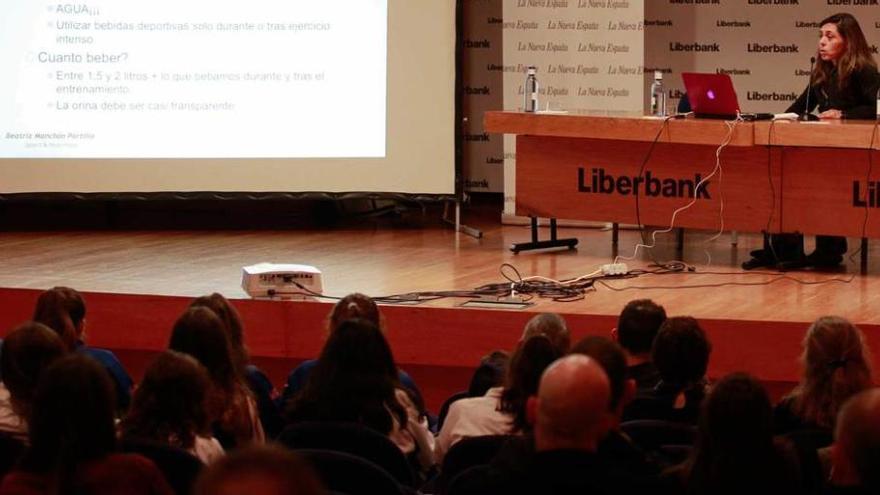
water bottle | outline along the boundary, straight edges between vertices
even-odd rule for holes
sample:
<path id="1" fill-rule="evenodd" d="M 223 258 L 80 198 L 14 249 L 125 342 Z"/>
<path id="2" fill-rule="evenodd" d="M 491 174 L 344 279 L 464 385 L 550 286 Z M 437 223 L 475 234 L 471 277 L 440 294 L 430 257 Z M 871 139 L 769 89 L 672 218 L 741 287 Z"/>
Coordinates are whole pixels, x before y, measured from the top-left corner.
<path id="1" fill-rule="evenodd" d="M 525 112 L 534 113 L 538 108 L 538 95 L 539 87 L 536 76 L 536 67 L 530 65 L 527 69 L 527 74 L 524 89 L 524 104 L 523 108 Z"/>
<path id="2" fill-rule="evenodd" d="M 878 122 L 880 122 L 880 89 L 878 89 L 876 103 L 876 117 Z"/>
<path id="3" fill-rule="evenodd" d="M 662 81 L 663 75 L 662 71 L 655 70 L 654 75 L 654 80 L 650 88 L 651 100 L 651 114 L 658 117 L 666 117 L 666 94 L 663 87 Z"/>

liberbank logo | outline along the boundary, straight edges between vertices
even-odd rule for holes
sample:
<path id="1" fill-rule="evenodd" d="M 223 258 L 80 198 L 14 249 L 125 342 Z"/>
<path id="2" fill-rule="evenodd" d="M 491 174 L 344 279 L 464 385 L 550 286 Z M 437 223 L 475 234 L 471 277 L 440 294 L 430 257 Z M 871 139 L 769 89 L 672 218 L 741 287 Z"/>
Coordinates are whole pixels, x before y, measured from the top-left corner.
<path id="1" fill-rule="evenodd" d="M 643 176 L 632 177 L 628 176 L 616 176 L 606 173 L 605 168 L 593 168 L 588 182 L 585 168 L 578 168 L 578 192 L 583 193 L 629 195 L 640 195 L 646 197 L 683 198 L 711 199 L 709 188 L 710 181 L 702 182 L 702 174 L 694 174 L 694 179 L 664 178 L 655 176 L 651 171 L 647 171 Z"/>

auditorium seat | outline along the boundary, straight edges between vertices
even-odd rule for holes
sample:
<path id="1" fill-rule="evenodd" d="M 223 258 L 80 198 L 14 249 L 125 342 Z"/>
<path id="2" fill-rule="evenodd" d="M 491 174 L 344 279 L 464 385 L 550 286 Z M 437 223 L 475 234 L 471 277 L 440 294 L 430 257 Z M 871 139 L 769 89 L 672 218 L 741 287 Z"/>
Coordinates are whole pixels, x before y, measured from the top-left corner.
<path id="1" fill-rule="evenodd" d="M 333 493 L 349 495 L 372 495 L 376 494 L 401 495 L 415 492 L 405 489 L 395 480 L 393 476 L 376 464 L 361 457 L 338 451 L 314 449 L 299 449 L 295 452 L 308 460 L 316 470 L 325 487 Z"/>
<path id="2" fill-rule="evenodd" d="M 312 449 L 336 451 L 360 457 L 378 465 L 402 485 L 410 487 L 415 486 L 415 476 L 405 456 L 396 445 L 384 435 L 360 424 L 337 422 L 299 422 L 291 425 L 284 429 L 277 440 L 291 450 Z"/>
<path id="3" fill-rule="evenodd" d="M 696 435 L 696 428 L 690 425 L 668 421 L 658 420 L 633 420 L 625 422 L 620 425 L 621 430 L 629 436 L 637 445 L 646 450 L 657 451 L 663 446 L 672 445 L 681 445 L 688 446 L 693 445 Z"/>
<path id="4" fill-rule="evenodd" d="M 449 482 L 454 479 L 457 475 L 474 466 L 489 464 L 505 443 L 510 439 L 513 435 L 484 435 L 486 436 L 467 437 L 463 438 L 452 446 L 444 457 L 442 468 L 435 484 L 436 489 L 440 494 L 445 490 Z"/>

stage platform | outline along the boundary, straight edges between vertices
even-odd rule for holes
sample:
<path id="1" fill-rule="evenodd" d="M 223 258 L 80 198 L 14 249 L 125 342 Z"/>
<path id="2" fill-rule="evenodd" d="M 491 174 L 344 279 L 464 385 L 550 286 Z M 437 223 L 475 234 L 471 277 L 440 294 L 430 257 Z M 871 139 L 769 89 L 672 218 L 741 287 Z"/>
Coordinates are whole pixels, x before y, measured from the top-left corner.
<path id="1" fill-rule="evenodd" d="M 325 294 L 340 296 L 356 291 L 375 296 L 415 292 L 467 290 L 489 283 L 504 282 L 498 268 L 505 262 L 514 265 L 522 275 L 566 279 L 588 274 L 617 255 L 631 256 L 640 234 L 623 229 L 617 251 L 611 244 L 611 231 L 599 228 L 561 228 L 560 237 L 578 237 L 581 243 L 576 251 L 525 252 L 515 255 L 508 250 L 510 243 L 527 241 L 531 234 L 526 226 L 500 226 L 497 214 L 464 218 L 485 233 L 481 240 L 457 233 L 433 221 L 403 227 L 370 220 L 329 230 L 249 231 L 168 231 L 0 233 L 0 332 L 29 318 L 38 291 L 56 285 L 69 285 L 86 293 L 89 344 L 114 349 L 137 378 L 147 361 L 166 346 L 172 324 L 192 297 L 216 291 L 234 300 L 245 321 L 246 342 L 256 362 L 267 369 L 277 387 L 295 363 L 317 355 L 325 339 L 324 320 L 333 302 L 249 300 L 239 286 L 241 266 L 264 261 L 312 264 L 322 269 Z M 837 272 L 749 273 L 738 269 L 750 250 L 760 247 L 760 235 L 740 235 L 738 246 L 732 246 L 729 233 L 707 245 L 711 233 L 688 231 L 682 255 L 697 271 L 610 281 L 575 303 L 533 299 L 534 305 L 523 310 L 468 309 L 459 307 L 464 299 L 447 299 L 415 305 L 382 306 L 395 358 L 423 388 L 429 406 L 436 410 L 445 397 L 466 387 L 470 372 L 481 356 L 495 349 L 512 349 L 525 322 L 537 312 L 554 311 L 564 315 L 577 338 L 589 334 L 608 335 L 626 301 L 649 297 L 665 307 L 669 315 L 692 315 L 700 320 L 714 344 L 709 375 L 716 377 L 735 370 L 750 371 L 776 390 L 784 390 L 797 379 L 800 342 L 808 323 L 820 315 L 839 314 L 861 325 L 877 357 L 880 351 L 880 247 L 871 246 L 868 274 L 859 275 L 858 256 Z M 666 261 L 676 258 L 674 236 L 662 234 L 652 257 Z M 648 268 L 652 258 L 643 250 L 629 268 Z M 859 243 L 850 239 L 852 253 Z"/>

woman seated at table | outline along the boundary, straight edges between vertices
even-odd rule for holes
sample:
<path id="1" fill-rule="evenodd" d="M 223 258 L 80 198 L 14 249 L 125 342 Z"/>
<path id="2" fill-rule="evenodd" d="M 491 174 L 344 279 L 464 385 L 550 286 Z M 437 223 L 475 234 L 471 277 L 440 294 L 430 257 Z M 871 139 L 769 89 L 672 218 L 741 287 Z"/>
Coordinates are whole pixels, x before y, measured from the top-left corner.
<path id="1" fill-rule="evenodd" d="M 875 108 L 880 79 L 876 63 L 858 21 L 850 14 L 838 13 L 821 21 L 817 58 L 808 86 L 800 96 L 786 111 L 803 115 L 807 114 L 817 108 L 819 118 L 825 120 L 854 119 L 875 119 Z M 804 255 L 802 234 L 778 234 L 764 238 L 764 248 L 752 252 L 752 259 L 742 264 L 746 270 L 767 266 L 776 266 L 782 269 L 796 269 L 810 266 L 823 267 L 832 267 L 840 264 L 847 249 L 846 237 L 818 235 L 816 239 L 816 250 L 808 256 Z"/>

